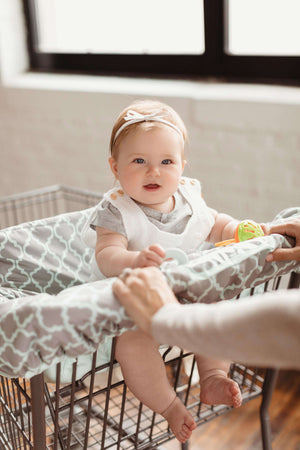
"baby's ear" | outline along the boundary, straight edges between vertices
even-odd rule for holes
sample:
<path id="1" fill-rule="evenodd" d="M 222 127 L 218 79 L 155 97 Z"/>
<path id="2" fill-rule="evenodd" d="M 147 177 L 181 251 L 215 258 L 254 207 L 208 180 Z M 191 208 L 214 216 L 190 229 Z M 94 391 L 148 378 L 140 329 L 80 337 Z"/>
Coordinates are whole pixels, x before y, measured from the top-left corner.
<path id="1" fill-rule="evenodd" d="M 117 161 L 112 157 L 110 157 L 109 160 L 110 167 L 112 172 L 117 179 L 118 179 L 118 172 Z"/>
<path id="2" fill-rule="evenodd" d="M 185 166 L 187 162 L 186 160 L 182 160 L 182 172 L 180 173 L 183 173 Z"/>

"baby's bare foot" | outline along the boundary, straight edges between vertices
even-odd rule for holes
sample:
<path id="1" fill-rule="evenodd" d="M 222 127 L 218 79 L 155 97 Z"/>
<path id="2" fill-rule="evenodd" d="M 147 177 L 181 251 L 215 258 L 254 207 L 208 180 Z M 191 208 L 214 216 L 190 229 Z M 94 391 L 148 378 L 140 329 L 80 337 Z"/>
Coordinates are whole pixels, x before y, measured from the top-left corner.
<path id="1" fill-rule="evenodd" d="M 232 406 L 236 408 L 240 407 L 242 403 L 242 397 L 239 386 L 236 382 L 231 379 L 230 380 L 224 372 L 224 376 L 219 374 L 213 375 L 205 379 L 200 385 L 200 399 L 204 404 L 212 405 L 223 404 Z"/>
<path id="2" fill-rule="evenodd" d="M 175 398 L 166 410 L 161 414 L 168 422 L 170 428 L 179 442 L 183 443 L 191 437 L 192 431 L 196 428 L 196 424 L 191 415 L 178 397 Z"/>

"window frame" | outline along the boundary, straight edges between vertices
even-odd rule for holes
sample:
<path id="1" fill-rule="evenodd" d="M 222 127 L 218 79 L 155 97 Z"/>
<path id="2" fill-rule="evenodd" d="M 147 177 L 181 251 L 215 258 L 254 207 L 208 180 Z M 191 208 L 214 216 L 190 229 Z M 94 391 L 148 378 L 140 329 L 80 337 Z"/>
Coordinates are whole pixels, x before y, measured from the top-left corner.
<path id="1" fill-rule="evenodd" d="M 300 84 L 300 56 L 264 56 L 234 55 L 226 53 L 226 32 L 228 12 L 228 0 L 204 0 L 204 21 L 205 53 L 200 55 L 146 55 L 120 54 L 44 53 L 37 51 L 38 35 L 35 15 L 34 0 L 23 0 L 23 4 L 27 31 L 27 42 L 31 71 L 96 74 L 109 75 L 142 76 L 184 78 L 214 78 L 218 80 L 252 82 L 278 82 L 282 84 Z"/>

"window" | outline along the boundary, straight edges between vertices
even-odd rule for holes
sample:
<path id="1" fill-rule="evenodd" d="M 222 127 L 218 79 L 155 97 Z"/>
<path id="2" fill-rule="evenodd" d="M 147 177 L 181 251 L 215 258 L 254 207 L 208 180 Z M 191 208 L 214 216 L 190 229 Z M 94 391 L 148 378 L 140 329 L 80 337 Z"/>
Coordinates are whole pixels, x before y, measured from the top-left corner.
<path id="1" fill-rule="evenodd" d="M 39 52 L 62 53 L 69 53 L 140 54 L 202 54 L 204 49 L 203 0 L 151 0 L 151 4 L 141 0 L 113 0 L 104 2 L 99 0 L 35 0 L 35 8 L 38 40 L 37 44 Z"/>
<path id="2" fill-rule="evenodd" d="M 300 79 L 300 28 L 297 23 L 300 13 L 300 0 L 155 0 L 149 1 L 139 0 L 23 0 L 28 32 L 28 45 L 32 70 L 51 71 L 60 71 L 107 74 L 157 75 L 195 77 L 212 77 L 245 80 L 285 80 L 297 84 Z"/>
<path id="3" fill-rule="evenodd" d="M 228 5 L 228 33 L 227 37 L 228 41 L 227 52 L 237 55 L 260 55 L 267 56 L 271 55 L 284 56 L 300 56 L 300 29 L 299 25 L 300 15 L 300 4 L 299 0 L 253 0 L 249 1 L 241 0 L 229 0 Z"/>

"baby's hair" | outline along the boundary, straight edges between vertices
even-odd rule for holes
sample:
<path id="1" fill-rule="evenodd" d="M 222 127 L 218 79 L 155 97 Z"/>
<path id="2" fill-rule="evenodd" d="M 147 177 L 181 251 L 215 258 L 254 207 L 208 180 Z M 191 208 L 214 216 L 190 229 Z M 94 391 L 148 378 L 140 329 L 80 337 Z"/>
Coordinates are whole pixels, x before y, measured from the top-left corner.
<path id="1" fill-rule="evenodd" d="M 142 129 L 147 130 L 155 128 L 168 126 L 161 122 L 166 121 L 174 125 L 175 130 L 177 128 L 179 133 L 182 134 L 183 144 L 184 145 L 187 139 L 187 131 L 183 121 L 175 110 L 168 105 L 158 101 L 148 100 L 140 100 L 132 103 L 122 111 L 116 121 L 111 133 L 110 146 L 110 152 L 113 157 L 117 157 L 118 151 L 118 146 L 122 139 L 130 133 L 138 129 Z M 121 128 L 126 122 L 125 117 L 130 110 L 140 114 L 145 115 L 155 114 L 164 120 L 160 121 L 155 120 L 151 121 L 139 121 L 126 126 L 122 130 Z"/>

